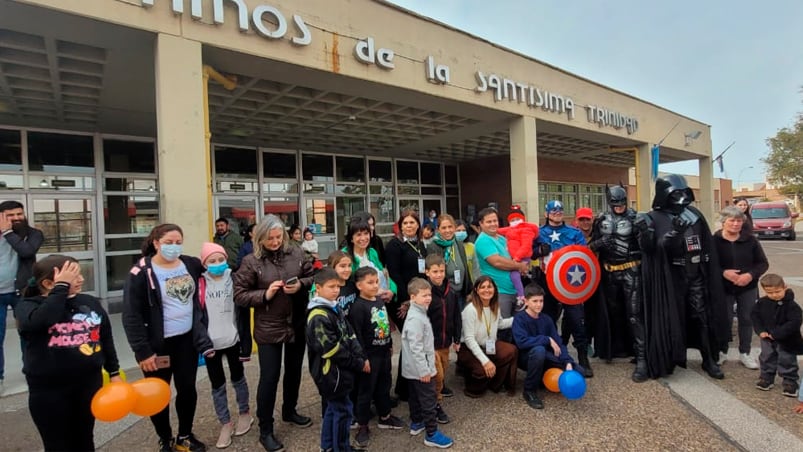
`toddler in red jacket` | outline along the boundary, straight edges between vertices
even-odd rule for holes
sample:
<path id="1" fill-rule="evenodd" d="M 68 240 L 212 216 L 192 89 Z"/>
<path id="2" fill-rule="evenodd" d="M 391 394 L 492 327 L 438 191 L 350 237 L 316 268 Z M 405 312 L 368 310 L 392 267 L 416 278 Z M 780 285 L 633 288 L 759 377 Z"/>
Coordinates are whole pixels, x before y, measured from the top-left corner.
<path id="1" fill-rule="evenodd" d="M 508 251 L 512 259 L 518 262 L 523 262 L 529 265 L 532 254 L 532 247 L 534 240 L 539 236 L 539 227 L 535 224 L 526 222 L 525 216 L 519 205 L 512 205 L 511 212 L 507 217 L 509 225 L 508 227 L 499 228 L 498 233 L 506 237 Z M 524 305 L 524 289 L 520 273 L 517 271 L 510 271 L 510 277 L 517 294 L 517 310 L 521 310 Z"/>

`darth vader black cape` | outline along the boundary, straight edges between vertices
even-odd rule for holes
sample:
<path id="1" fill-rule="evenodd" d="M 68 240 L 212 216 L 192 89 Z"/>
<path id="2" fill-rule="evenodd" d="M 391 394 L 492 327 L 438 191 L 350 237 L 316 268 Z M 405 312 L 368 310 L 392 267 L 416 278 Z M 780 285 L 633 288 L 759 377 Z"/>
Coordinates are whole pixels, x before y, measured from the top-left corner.
<path id="1" fill-rule="evenodd" d="M 671 374 L 676 366 L 686 367 L 686 348 L 700 348 L 699 326 L 690 319 L 687 303 L 671 272 L 671 265 L 663 246 L 664 234 L 672 229 L 671 220 L 668 216 L 654 212 L 648 213 L 654 224 L 656 242 L 652 254 L 644 253 L 642 263 L 646 346 L 646 359 L 650 378 L 659 378 Z M 721 270 L 709 226 L 701 212 L 692 206 L 686 207 L 698 216 L 703 229 L 700 233 L 703 255 L 701 267 L 707 287 L 706 304 L 709 338 L 714 360 L 719 350 L 726 350 L 730 337 L 730 315 L 726 304 L 720 275 Z"/>

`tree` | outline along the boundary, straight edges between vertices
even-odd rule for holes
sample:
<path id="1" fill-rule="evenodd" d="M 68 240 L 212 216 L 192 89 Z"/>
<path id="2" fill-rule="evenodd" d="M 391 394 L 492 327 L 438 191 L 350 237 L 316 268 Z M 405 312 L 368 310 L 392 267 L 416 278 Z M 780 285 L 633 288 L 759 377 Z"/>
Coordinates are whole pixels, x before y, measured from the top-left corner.
<path id="1" fill-rule="evenodd" d="M 770 148 L 770 152 L 762 161 L 767 167 L 767 176 L 769 181 L 780 186 L 780 191 L 785 194 L 791 195 L 803 193 L 803 114 L 799 114 L 796 122 L 793 126 L 780 129 L 776 135 L 767 139 L 767 144 Z"/>

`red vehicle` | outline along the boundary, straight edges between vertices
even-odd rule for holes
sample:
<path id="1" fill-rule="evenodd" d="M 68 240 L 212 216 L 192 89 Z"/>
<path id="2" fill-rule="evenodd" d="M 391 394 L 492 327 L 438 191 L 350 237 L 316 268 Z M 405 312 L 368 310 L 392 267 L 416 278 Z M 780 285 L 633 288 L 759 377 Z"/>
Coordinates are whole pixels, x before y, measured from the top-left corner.
<path id="1" fill-rule="evenodd" d="M 799 215 L 797 212 L 792 212 L 788 204 L 782 201 L 776 202 L 760 202 L 753 205 L 751 209 L 751 214 L 754 226 L 754 232 L 758 238 L 784 238 L 788 240 L 796 240 L 795 227 L 795 222 Z"/>

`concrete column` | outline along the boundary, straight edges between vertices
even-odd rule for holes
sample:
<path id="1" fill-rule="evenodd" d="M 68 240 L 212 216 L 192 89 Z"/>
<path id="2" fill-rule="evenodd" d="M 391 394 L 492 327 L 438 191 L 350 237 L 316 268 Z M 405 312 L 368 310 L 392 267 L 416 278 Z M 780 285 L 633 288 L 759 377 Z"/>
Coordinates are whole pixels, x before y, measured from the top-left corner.
<path id="1" fill-rule="evenodd" d="M 155 48 L 155 74 L 157 119 L 158 169 L 160 196 L 160 217 L 163 222 L 179 224 L 184 232 L 184 249 L 186 254 L 198 254 L 202 243 L 211 237 L 211 194 L 210 175 L 207 169 L 209 156 L 205 154 L 202 49 L 201 43 L 170 35 L 158 34 Z"/>
<path id="2" fill-rule="evenodd" d="M 652 200 L 654 193 L 654 182 L 651 177 L 652 166 L 651 153 L 651 146 L 648 144 L 643 144 L 638 146 L 636 154 L 636 182 L 637 204 L 637 210 L 642 212 L 651 210 Z"/>
<path id="3" fill-rule="evenodd" d="M 709 223 L 715 218 L 714 199 L 714 187 L 713 166 L 711 156 L 698 158 L 699 170 L 700 196 L 699 203 L 699 208 L 706 217 Z"/>
<path id="4" fill-rule="evenodd" d="M 511 186 L 512 203 L 521 205 L 530 223 L 539 223 L 541 213 L 538 203 L 538 169 L 537 154 L 536 121 L 534 117 L 521 116 L 511 122 L 509 130 L 510 140 Z"/>

